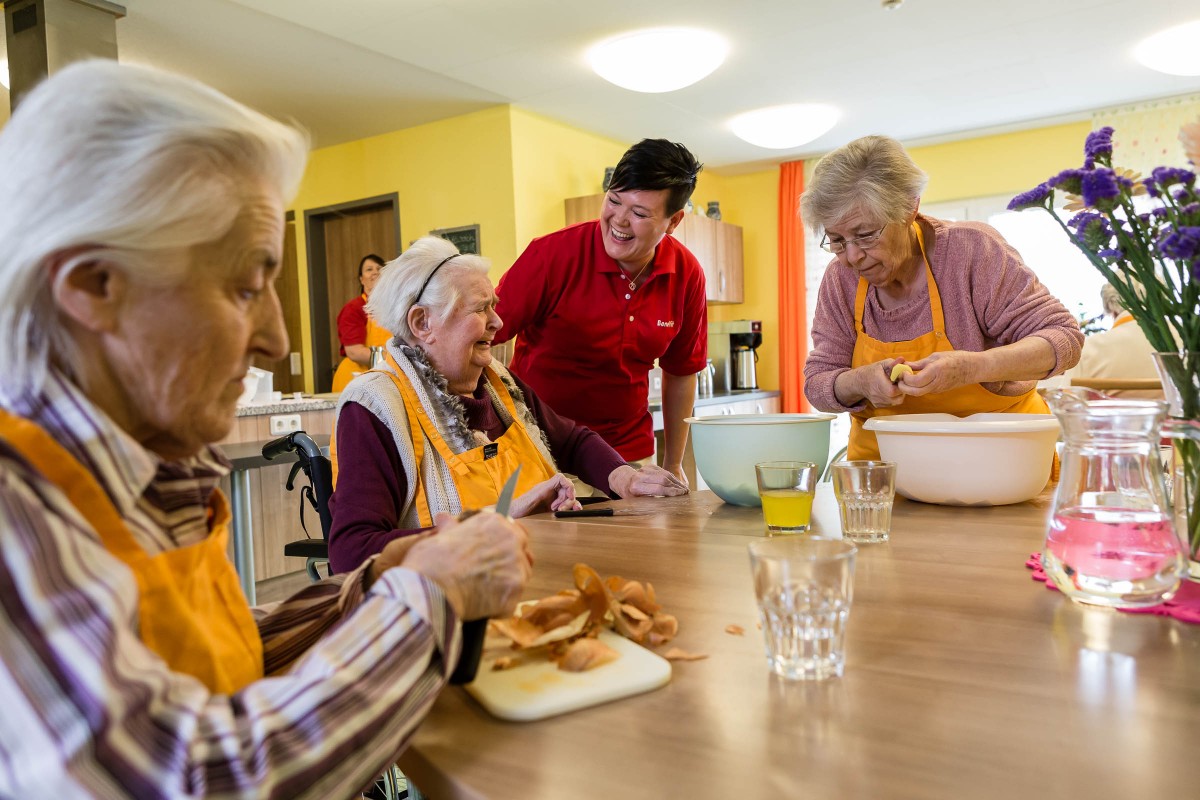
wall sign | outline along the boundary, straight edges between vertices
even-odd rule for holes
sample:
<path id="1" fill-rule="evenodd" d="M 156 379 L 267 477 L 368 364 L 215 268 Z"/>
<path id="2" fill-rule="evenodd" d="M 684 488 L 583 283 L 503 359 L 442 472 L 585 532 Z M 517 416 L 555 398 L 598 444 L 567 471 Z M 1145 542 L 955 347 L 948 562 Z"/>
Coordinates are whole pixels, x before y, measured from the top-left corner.
<path id="1" fill-rule="evenodd" d="M 481 255 L 480 226 L 476 224 L 465 226 L 432 230 L 431 235 L 443 238 L 451 242 L 456 246 L 460 253 Z"/>

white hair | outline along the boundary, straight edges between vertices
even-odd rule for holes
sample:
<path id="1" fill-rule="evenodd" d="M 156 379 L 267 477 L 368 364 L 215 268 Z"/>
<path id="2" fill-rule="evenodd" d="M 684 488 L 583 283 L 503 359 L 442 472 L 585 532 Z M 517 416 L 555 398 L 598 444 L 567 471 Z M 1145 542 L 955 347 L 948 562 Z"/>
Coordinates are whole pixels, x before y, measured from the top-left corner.
<path id="1" fill-rule="evenodd" d="M 1104 312 L 1115 318 L 1125 311 L 1125 307 L 1120 295 L 1111 283 L 1105 283 L 1101 289 L 1101 298 Z"/>
<path id="2" fill-rule="evenodd" d="M 800 198 L 801 216 L 814 232 L 839 221 L 855 210 L 860 212 L 867 221 L 876 223 L 903 222 L 913 210 L 928 181 L 928 176 L 915 163 L 901 144 L 891 137 L 872 135 L 854 140 L 821 158 L 814 168 L 811 181 Z"/>
<path id="3" fill-rule="evenodd" d="M 293 197 L 304 170 L 309 142 L 304 132 L 261 115 L 195 80 L 149 68 L 99 60 L 73 64 L 54 74 L 26 96 L 0 134 L 0 312 L 0 339 L 10 344 L 0 348 L 0 392 L 12 394 L 41 388 L 50 359 L 71 375 L 76 351 L 53 301 L 48 268 L 51 259 L 66 254 L 65 270 L 73 267 L 69 250 L 86 247 L 75 263 L 102 259 L 118 265 L 132 281 L 168 285 L 184 278 L 186 248 L 215 241 L 228 232 L 249 196 L 273 189 L 284 204 Z"/>
<path id="4" fill-rule="evenodd" d="M 462 297 L 461 279 L 473 273 L 488 275 L 489 260 L 470 254 L 460 254 L 454 244 L 439 237 L 427 236 L 419 239 L 396 259 L 384 266 L 379 280 L 368 299 L 366 309 L 376 323 L 410 344 L 417 344 L 408 324 L 408 310 L 417 305 L 426 309 L 431 316 L 445 320 Z"/>

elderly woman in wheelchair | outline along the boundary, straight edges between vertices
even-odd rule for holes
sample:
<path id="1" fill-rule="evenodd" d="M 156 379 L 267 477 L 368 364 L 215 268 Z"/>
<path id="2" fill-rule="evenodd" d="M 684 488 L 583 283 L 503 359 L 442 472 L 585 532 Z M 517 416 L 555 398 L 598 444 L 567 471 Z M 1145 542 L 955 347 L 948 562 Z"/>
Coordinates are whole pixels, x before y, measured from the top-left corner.
<path id="1" fill-rule="evenodd" d="M 457 513 L 494 504 L 508 476 L 522 466 L 511 516 L 579 507 L 571 481 L 560 472 L 561 468 L 618 497 L 685 494 L 688 489 L 665 469 L 650 465 L 637 469 L 625 462 L 598 434 L 557 414 L 491 356 L 491 342 L 503 324 L 495 310 L 497 298 L 489 277 L 486 259 L 458 252 L 452 242 L 425 236 L 387 266 L 368 302 L 369 315 L 393 334 L 385 349 L 385 365 L 353 380 L 340 397 L 332 452 L 335 478 L 329 552 L 334 571 L 350 570 L 391 541 L 432 525 L 438 512 Z"/>

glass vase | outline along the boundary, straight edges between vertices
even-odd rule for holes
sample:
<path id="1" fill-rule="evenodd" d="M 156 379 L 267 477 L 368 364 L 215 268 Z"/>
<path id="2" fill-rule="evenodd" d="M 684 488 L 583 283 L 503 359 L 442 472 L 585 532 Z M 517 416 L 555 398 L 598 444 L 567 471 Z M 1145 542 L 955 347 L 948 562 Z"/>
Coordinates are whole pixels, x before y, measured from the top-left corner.
<path id="1" fill-rule="evenodd" d="M 1173 504 L 1176 530 L 1187 552 L 1189 560 L 1189 578 L 1200 581 L 1200 351 L 1186 351 L 1154 354 L 1156 366 L 1160 374 L 1171 420 L 1164 424 L 1163 433 L 1172 440 L 1174 448 L 1171 475 Z"/>

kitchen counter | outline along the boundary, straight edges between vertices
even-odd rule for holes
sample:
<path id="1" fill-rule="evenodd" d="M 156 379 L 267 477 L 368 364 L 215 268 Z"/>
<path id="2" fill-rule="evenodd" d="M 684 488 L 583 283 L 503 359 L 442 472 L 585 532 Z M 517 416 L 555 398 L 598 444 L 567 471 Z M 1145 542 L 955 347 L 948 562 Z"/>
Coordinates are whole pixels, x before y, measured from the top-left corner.
<path id="1" fill-rule="evenodd" d="M 781 393 L 777 390 L 760 390 L 737 390 L 717 392 L 711 397 L 696 398 L 694 406 L 699 409 L 704 406 L 724 404 L 733 402 L 750 401 L 779 397 Z M 649 409 L 652 415 L 662 411 L 661 400 L 650 400 Z M 661 429 L 661 426 L 655 428 Z"/>
<path id="2" fill-rule="evenodd" d="M 335 408 L 337 403 L 337 394 L 330 395 L 306 396 L 298 400 L 288 397 L 277 401 L 262 403 L 254 403 L 238 406 L 235 416 L 242 417 L 275 414 L 288 414 L 306 411 L 315 411 Z"/>

